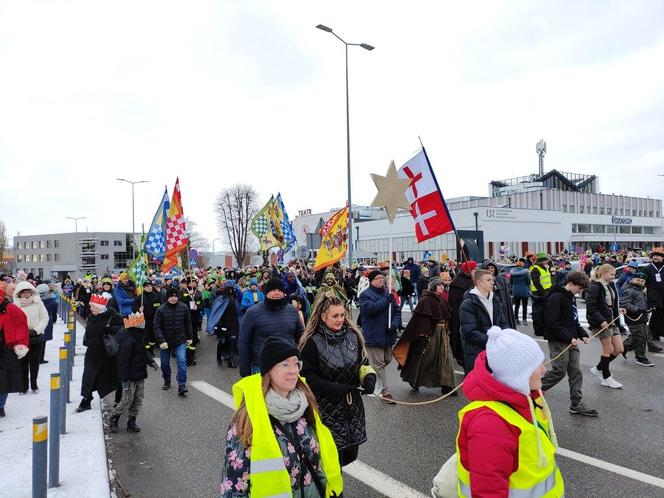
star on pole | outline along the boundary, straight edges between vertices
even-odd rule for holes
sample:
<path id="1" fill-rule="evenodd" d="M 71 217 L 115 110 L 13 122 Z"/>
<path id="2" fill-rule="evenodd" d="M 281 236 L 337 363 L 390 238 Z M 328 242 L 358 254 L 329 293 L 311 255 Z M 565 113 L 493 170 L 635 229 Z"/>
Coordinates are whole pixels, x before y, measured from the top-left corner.
<path id="1" fill-rule="evenodd" d="M 370 174 L 377 188 L 378 192 L 371 204 L 372 207 L 382 207 L 386 209 L 389 221 L 393 222 L 398 209 L 401 208 L 409 210 L 411 207 L 405 195 L 405 193 L 411 184 L 411 179 L 404 179 L 398 176 L 394 161 L 391 161 L 386 176 Z"/>

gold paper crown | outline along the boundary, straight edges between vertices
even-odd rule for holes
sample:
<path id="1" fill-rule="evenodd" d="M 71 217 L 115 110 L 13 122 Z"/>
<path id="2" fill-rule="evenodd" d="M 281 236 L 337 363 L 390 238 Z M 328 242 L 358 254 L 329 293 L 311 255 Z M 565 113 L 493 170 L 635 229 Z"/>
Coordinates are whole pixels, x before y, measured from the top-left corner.
<path id="1" fill-rule="evenodd" d="M 127 316 L 124 320 L 124 328 L 143 328 L 145 323 L 144 314 L 137 312 Z"/>

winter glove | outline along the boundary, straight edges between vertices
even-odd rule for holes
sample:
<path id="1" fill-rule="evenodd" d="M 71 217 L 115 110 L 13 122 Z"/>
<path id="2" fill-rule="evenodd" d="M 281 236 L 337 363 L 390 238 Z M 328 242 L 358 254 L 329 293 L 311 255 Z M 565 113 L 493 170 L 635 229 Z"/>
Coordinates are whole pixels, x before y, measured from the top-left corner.
<path id="1" fill-rule="evenodd" d="M 28 353 L 29 349 L 27 346 L 20 344 L 13 347 L 14 351 L 18 359 L 22 359 Z"/>
<path id="2" fill-rule="evenodd" d="M 163 342 L 159 344 L 159 348 L 162 350 L 166 350 L 168 349 L 168 345 L 167 342 Z"/>
<path id="3" fill-rule="evenodd" d="M 152 360 L 149 364 L 149 366 L 155 370 L 155 371 L 158 370 L 158 366 L 154 360 Z"/>
<path id="4" fill-rule="evenodd" d="M 187 340 L 186 343 L 187 345 L 191 345 L 193 341 L 191 340 Z"/>
<path id="5" fill-rule="evenodd" d="M 123 391 L 128 391 L 129 389 L 129 382 L 127 381 L 123 381 L 122 384 Z"/>
<path id="6" fill-rule="evenodd" d="M 364 389 L 363 394 L 372 394 L 374 393 L 377 380 L 377 377 L 375 373 L 368 373 L 364 378 L 362 385 L 363 389 Z"/>

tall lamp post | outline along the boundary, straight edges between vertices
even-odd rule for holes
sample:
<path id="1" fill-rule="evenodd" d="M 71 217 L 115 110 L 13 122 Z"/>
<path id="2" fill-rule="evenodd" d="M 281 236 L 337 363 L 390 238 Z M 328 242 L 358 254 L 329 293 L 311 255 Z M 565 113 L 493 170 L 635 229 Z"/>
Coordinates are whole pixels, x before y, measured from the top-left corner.
<path id="1" fill-rule="evenodd" d="M 64 217 L 67 219 L 73 220 L 75 223 L 75 256 L 76 272 L 79 272 L 79 261 L 80 261 L 79 257 L 78 236 L 78 231 L 77 224 L 79 220 L 86 219 L 86 217 Z"/>
<path id="2" fill-rule="evenodd" d="M 142 183 L 148 183 L 148 181 L 132 181 L 121 178 L 117 178 L 116 180 L 124 182 L 131 184 L 132 204 L 132 241 L 131 256 L 131 260 L 135 259 L 134 258 L 135 232 L 135 214 L 134 191 L 134 185 Z"/>
<path id="3" fill-rule="evenodd" d="M 346 97 L 346 106 L 347 162 L 347 187 L 348 217 L 348 226 L 349 242 L 348 246 L 349 266 L 352 266 L 353 258 L 352 228 L 353 224 L 351 190 L 351 171 L 350 148 L 349 108 L 349 92 L 348 59 L 348 46 L 359 46 L 370 52 L 374 47 L 365 43 L 348 43 L 332 30 L 333 29 L 319 23 L 316 28 L 329 33 L 333 35 L 345 45 L 345 75 Z"/>

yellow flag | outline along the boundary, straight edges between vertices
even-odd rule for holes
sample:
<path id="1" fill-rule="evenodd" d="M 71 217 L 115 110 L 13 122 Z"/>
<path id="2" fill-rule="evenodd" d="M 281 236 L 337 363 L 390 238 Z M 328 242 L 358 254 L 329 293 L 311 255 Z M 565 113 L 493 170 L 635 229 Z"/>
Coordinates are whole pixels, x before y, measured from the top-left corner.
<path id="1" fill-rule="evenodd" d="M 330 218 L 321 232 L 322 239 L 321 246 L 316 257 L 314 267 L 315 271 L 328 267 L 345 257 L 347 249 L 348 233 L 347 229 L 348 221 L 348 208 L 344 207 Z"/>

